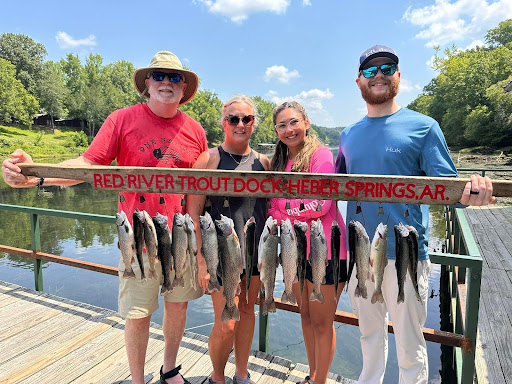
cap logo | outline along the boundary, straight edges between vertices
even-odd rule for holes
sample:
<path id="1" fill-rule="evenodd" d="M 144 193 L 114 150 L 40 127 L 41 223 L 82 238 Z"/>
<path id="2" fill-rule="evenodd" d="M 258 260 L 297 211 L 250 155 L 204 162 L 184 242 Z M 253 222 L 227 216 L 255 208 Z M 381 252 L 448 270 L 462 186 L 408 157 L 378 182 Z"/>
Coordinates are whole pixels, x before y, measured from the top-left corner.
<path id="1" fill-rule="evenodd" d="M 385 49 L 381 48 L 377 50 L 372 49 L 366 53 L 366 57 L 367 57 L 378 52 L 381 52 L 386 51 Z"/>

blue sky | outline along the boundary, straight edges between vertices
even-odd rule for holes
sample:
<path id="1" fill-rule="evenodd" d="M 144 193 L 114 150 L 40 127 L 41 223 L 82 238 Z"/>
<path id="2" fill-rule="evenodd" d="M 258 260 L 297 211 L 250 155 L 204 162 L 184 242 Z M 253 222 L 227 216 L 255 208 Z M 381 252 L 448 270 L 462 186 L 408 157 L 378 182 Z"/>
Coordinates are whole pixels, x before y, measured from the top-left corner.
<path id="1" fill-rule="evenodd" d="M 350 125 L 367 113 L 355 82 L 359 56 L 367 48 L 375 44 L 383 44 L 394 48 L 399 57 L 402 76 L 398 104 L 406 106 L 437 73 L 428 66 L 435 52 L 433 46 L 450 47 L 453 43 L 462 50 L 483 44 L 486 31 L 512 16 L 512 1 L 508 0 L 261 0 L 228 0 L 114 1 L 74 1 L 30 0 L 5 2 L 0 9 L 0 33 L 22 33 L 45 45 L 49 60 L 59 60 L 68 53 L 78 54 L 83 63 L 90 52 L 102 55 L 105 64 L 122 59 L 130 61 L 138 68 L 147 66 L 152 56 L 159 50 L 170 50 L 201 78 L 201 87 L 216 92 L 223 101 L 236 94 L 257 95 L 277 103 L 294 98 L 305 106 L 313 123 L 329 127 Z"/>

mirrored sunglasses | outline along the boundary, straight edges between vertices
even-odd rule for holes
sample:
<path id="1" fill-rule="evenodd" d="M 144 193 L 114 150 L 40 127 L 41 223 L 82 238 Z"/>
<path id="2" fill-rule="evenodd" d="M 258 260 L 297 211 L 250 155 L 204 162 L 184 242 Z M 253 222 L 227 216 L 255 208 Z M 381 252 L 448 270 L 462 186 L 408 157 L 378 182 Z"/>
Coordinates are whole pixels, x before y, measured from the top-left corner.
<path id="1" fill-rule="evenodd" d="M 383 75 L 388 76 L 392 75 L 396 72 L 397 68 L 397 65 L 393 63 L 388 63 L 390 64 L 384 64 L 377 66 L 372 66 L 361 70 L 362 75 L 366 78 L 371 78 L 376 76 L 378 72 L 379 68 L 380 69 Z"/>

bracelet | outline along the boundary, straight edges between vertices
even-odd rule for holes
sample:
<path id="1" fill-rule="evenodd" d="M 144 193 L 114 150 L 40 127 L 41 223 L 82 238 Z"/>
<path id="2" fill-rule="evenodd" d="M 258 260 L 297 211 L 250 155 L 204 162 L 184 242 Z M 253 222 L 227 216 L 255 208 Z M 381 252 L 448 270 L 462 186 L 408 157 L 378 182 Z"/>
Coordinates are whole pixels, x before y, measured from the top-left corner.
<path id="1" fill-rule="evenodd" d="M 42 187 L 44 183 L 44 178 L 41 177 L 37 185 L 38 188 Z"/>

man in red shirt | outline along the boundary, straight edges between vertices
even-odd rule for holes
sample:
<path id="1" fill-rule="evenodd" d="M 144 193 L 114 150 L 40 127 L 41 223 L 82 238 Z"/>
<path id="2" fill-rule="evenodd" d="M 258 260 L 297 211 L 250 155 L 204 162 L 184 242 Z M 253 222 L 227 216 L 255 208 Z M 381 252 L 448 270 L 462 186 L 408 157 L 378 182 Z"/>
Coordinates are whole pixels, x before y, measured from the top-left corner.
<path id="1" fill-rule="evenodd" d="M 192 99 L 198 88 L 198 78 L 195 73 L 184 69 L 178 58 L 170 52 L 160 51 L 153 57 L 149 66 L 135 71 L 133 76 L 136 89 L 142 97 L 148 97 L 148 102 L 115 111 L 108 116 L 89 148 L 82 156 L 61 163 L 71 165 L 110 165 L 114 159 L 119 166 L 130 166 L 191 168 L 199 154 L 207 150 L 206 135 L 201 125 L 176 108 Z M 151 315 L 158 307 L 158 295 L 161 273 L 158 267 L 158 279 L 141 280 L 140 268 L 135 262 L 132 267 L 136 275 L 135 279 L 119 278 L 119 313 L 126 319 L 125 332 L 125 342 L 133 384 L 144 383 L 144 370 L 145 356 L 149 338 L 149 327 Z M 164 310 L 163 327 L 165 342 L 164 360 L 161 372 L 160 383 L 189 383 L 179 373 L 180 366 L 176 367 L 176 358 L 185 327 L 187 303 L 201 296 L 206 286 L 193 288 L 189 278 L 185 277 L 185 287 L 178 286 L 164 296 Z M 118 211 L 124 211 L 131 220 L 134 209 L 145 210 L 153 217 L 157 212 L 169 216 L 169 225 L 172 226 L 172 218 L 176 212 L 184 213 L 181 202 L 184 195 L 151 193 L 120 192 Z M 3 178 L 11 187 L 26 187 L 44 184 L 49 185 L 69 186 L 82 182 L 77 180 L 25 177 L 16 163 L 33 161 L 31 156 L 18 148 L 2 165 Z M 205 261 L 202 256 L 198 258 L 199 282 L 207 272 Z M 124 264 L 120 257 L 120 276 L 124 270 Z"/>

